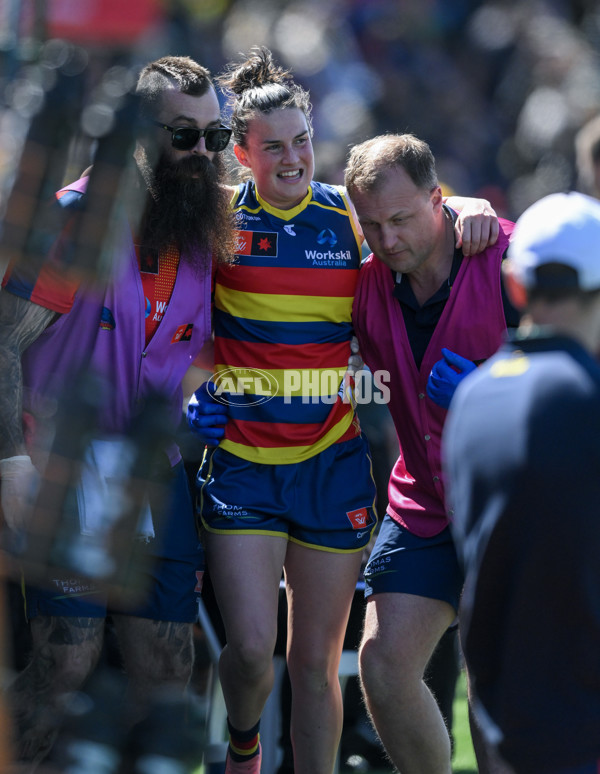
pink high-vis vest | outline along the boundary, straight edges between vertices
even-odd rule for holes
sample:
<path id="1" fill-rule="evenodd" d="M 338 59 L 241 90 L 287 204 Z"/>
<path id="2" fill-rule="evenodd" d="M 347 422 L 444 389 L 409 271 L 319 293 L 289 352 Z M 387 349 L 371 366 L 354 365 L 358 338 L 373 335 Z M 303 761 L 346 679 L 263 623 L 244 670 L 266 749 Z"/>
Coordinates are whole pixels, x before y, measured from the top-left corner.
<path id="1" fill-rule="evenodd" d="M 426 395 L 426 384 L 433 365 L 442 357 L 441 348 L 445 347 L 473 361 L 480 361 L 492 356 L 502 341 L 506 327 L 501 288 L 501 262 L 514 224 L 500 218 L 501 229 L 497 243 L 479 255 L 464 257 L 444 310 L 430 341 L 420 368 L 416 367 L 407 334 L 400 304 L 393 294 L 395 281 L 393 272 L 372 254 L 362 266 L 353 308 L 353 321 L 362 356 L 371 370 L 389 372 L 387 383 L 391 393 L 389 408 L 399 440 L 400 454 L 391 474 L 388 490 L 389 505 L 387 513 L 417 536 L 429 537 L 440 533 L 449 522 L 445 506 L 440 454 L 442 428 L 447 413 Z"/>

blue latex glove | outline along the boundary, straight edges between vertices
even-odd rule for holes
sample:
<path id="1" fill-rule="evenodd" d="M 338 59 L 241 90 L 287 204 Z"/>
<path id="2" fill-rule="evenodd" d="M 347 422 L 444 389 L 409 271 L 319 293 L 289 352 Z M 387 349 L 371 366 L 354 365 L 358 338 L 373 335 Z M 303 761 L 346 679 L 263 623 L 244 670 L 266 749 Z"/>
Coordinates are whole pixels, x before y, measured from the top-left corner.
<path id="1" fill-rule="evenodd" d="M 225 433 L 224 426 L 228 423 L 229 413 L 228 406 L 221 403 L 213 397 L 216 387 L 213 382 L 207 381 L 198 388 L 190 399 L 187 410 L 187 421 L 191 431 L 201 439 L 207 446 L 217 446 Z"/>
<path id="2" fill-rule="evenodd" d="M 426 388 L 428 396 L 438 405 L 447 409 L 457 386 L 467 374 L 476 369 L 475 363 L 443 347 L 442 350 L 443 358 L 434 365 L 429 376 Z"/>

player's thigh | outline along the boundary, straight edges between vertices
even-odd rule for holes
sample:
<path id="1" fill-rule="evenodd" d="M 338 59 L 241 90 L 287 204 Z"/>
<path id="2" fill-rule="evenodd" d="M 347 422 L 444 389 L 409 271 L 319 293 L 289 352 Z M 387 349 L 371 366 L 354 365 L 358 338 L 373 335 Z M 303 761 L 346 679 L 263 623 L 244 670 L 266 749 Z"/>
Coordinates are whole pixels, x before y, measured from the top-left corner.
<path id="1" fill-rule="evenodd" d="M 74 690 L 91 671 L 97 662 L 102 648 L 104 625 L 104 618 L 84 617 L 65 617 L 40 615 L 31 620 L 32 652 L 32 663 L 40 665 L 50 673 L 45 676 L 60 683 L 63 690 Z"/>
<path id="2" fill-rule="evenodd" d="M 295 492 L 294 500 L 289 509 L 289 534 L 291 540 L 307 547 L 334 553 L 345 553 L 360 552 L 369 542 L 377 523 L 377 516 L 374 506 L 376 490 L 372 472 L 372 462 L 365 437 L 359 436 L 350 440 L 332 445 L 323 451 L 295 466 L 293 485 Z M 284 469 L 290 466 L 279 466 Z"/>
<path id="3" fill-rule="evenodd" d="M 193 648 L 192 623 L 179 621 L 163 621 L 113 613 L 113 620 L 126 671 L 130 678 L 147 679 L 159 681 L 169 680 L 185 683 L 189 679 L 193 661 Z"/>
<path id="4" fill-rule="evenodd" d="M 279 602 L 279 587 L 287 544 L 287 539 L 277 536 L 257 534 L 206 533 L 205 540 L 207 566 L 225 628 L 228 643 L 234 647 L 236 643 L 252 641 L 259 643 L 275 642 L 277 630 L 277 613 Z"/>
<path id="5" fill-rule="evenodd" d="M 344 636 L 361 564 L 361 552 L 335 552 L 313 549 L 290 541 L 285 563 L 285 572 L 288 603 L 288 649 L 306 657 L 313 655 L 320 658 L 324 653 L 326 658 L 337 662 L 343 645 Z"/>

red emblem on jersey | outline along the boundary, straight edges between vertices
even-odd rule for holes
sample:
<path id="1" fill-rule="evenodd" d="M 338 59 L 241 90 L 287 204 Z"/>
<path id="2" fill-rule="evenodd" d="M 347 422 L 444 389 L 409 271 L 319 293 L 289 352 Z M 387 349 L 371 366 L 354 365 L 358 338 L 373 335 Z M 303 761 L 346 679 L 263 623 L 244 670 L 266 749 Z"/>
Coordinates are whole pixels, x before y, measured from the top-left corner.
<path id="1" fill-rule="evenodd" d="M 177 328 L 173 337 L 170 343 L 175 343 L 179 341 L 190 341 L 192 337 L 193 324 L 183 324 Z"/>
<path id="2" fill-rule="evenodd" d="M 236 254 L 241 255 L 245 255 L 257 257 L 262 256 L 277 257 L 278 235 L 276 232 L 264 232 L 236 231 Z"/>

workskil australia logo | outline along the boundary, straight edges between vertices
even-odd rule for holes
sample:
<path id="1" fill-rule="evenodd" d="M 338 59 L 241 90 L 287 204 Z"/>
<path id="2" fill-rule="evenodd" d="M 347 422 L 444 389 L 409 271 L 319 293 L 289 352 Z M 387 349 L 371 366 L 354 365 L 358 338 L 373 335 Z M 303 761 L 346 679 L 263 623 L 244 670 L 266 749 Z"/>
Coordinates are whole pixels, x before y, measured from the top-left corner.
<path id="1" fill-rule="evenodd" d="M 215 401 L 224 405 L 239 407 L 257 406 L 276 398 L 282 399 L 284 404 L 298 403 L 309 404 L 334 404 L 338 399 L 345 403 L 368 404 L 366 403 L 388 404 L 390 399 L 390 391 L 388 385 L 390 378 L 389 372 L 385 371 L 372 372 L 367 369 L 362 369 L 351 374 L 347 369 L 283 369 L 280 382 L 271 372 L 258 368 L 227 367 L 213 375 L 210 380 L 215 386 L 215 393 L 209 393 Z"/>
<path id="2" fill-rule="evenodd" d="M 352 258 L 350 250 L 340 250 L 336 251 L 332 249 L 338 244 L 338 238 L 333 230 L 326 228 L 319 233 L 316 240 L 321 249 L 311 250 L 305 250 L 305 256 L 307 260 L 312 261 L 313 265 L 322 267 L 325 266 L 338 266 L 342 263 L 350 262 Z"/>

